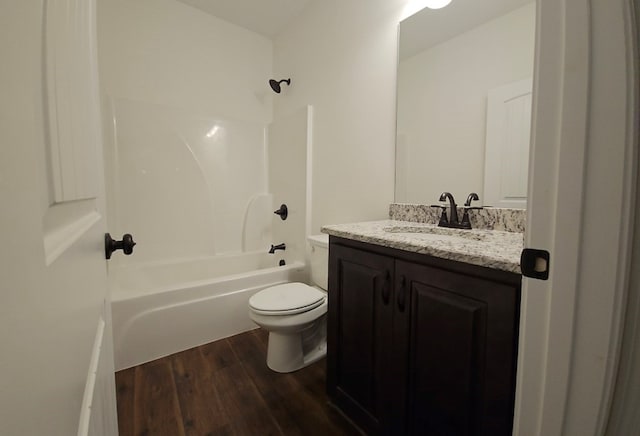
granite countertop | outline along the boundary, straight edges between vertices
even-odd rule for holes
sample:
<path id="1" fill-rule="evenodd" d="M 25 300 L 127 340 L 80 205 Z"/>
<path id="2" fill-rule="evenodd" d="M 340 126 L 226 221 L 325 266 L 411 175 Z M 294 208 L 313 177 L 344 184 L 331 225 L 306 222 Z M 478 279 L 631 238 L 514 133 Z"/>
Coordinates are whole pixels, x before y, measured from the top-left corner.
<path id="1" fill-rule="evenodd" d="M 505 271 L 520 273 L 520 257 L 523 247 L 523 233 L 476 229 L 468 230 L 449 229 L 430 224 L 393 220 L 375 221 L 323 226 L 321 231 L 329 235 L 432 256 Z"/>

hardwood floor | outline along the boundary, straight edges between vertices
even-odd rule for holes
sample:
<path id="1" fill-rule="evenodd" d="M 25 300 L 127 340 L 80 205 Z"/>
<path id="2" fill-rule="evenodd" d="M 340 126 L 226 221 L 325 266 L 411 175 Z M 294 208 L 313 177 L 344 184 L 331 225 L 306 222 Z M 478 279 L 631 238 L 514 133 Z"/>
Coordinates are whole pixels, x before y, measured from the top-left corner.
<path id="1" fill-rule="evenodd" d="M 116 382 L 120 436 L 141 435 L 155 436 L 220 435 L 360 435 L 358 431 L 327 403 L 325 391 L 325 360 L 291 374 L 279 374 L 267 369 L 266 360 L 267 332 L 258 329 L 188 350 L 116 373 Z"/>

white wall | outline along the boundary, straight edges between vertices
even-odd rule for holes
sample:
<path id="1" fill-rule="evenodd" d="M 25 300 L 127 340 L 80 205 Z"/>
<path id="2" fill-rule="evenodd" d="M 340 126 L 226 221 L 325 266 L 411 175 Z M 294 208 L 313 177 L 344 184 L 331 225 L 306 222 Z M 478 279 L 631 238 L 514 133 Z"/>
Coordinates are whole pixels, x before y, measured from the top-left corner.
<path id="1" fill-rule="evenodd" d="M 269 221 L 272 210 L 267 201 L 250 201 L 267 192 L 266 159 L 264 127 L 271 119 L 273 94 L 268 85 L 272 70 L 272 42 L 266 38 L 173 0 L 101 1 L 98 9 L 100 70 L 106 114 L 115 118 L 115 128 L 107 131 L 105 145 L 110 224 L 115 237 L 129 231 L 137 241 L 136 256 L 114 259 L 125 263 L 199 257 L 240 251 L 244 248 L 243 227 L 246 209 L 261 204 Z"/>
<path id="2" fill-rule="evenodd" d="M 323 224 L 380 219 L 387 218 L 389 203 L 393 201 L 395 136 L 395 101 L 397 46 L 397 27 L 407 1 L 369 0 L 356 0 L 348 1 L 329 0 L 312 2 L 303 12 L 274 42 L 274 74 L 279 78 L 291 78 L 293 83 L 274 99 L 275 118 L 284 113 L 290 113 L 310 103 L 314 108 L 313 137 L 313 165 L 311 233 L 317 233 Z"/>
<path id="3" fill-rule="evenodd" d="M 490 89 L 529 77 L 533 74 L 535 22 L 535 3 L 531 3 L 400 62 L 398 72 L 398 134 L 406 148 L 401 156 L 407 167 L 397 175 L 406 191 L 395 200 L 406 202 L 436 202 L 441 192 L 450 190 L 460 203 L 470 191 L 482 194 L 484 182 L 484 164 L 487 94 Z"/>
<path id="4" fill-rule="evenodd" d="M 266 38 L 174 0 L 111 0 L 99 2 L 98 14 L 101 85 L 108 96 L 144 101 L 211 114 L 224 115 L 231 118 L 267 122 L 271 120 L 271 94 L 267 82 L 272 70 L 272 42 Z"/>

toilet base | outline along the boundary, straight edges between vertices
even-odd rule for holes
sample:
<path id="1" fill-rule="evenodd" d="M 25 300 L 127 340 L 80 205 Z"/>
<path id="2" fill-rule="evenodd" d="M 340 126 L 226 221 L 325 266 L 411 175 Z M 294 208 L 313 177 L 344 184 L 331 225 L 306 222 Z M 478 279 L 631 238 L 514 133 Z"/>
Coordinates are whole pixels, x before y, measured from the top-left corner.
<path id="1" fill-rule="evenodd" d="M 271 370 L 281 373 L 289 373 L 303 368 L 323 358 L 326 354 L 326 343 L 319 345 L 305 356 L 302 351 L 301 338 L 299 335 L 284 335 L 272 332 L 269 335 L 269 341 L 267 353 L 267 365 Z"/>
<path id="2" fill-rule="evenodd" d="M 269 332 L 267 355 L 267 366 L 275 372 L 284 373 L 292 372 L 298 370 L 314 363 L 323 358 L 326 354 L 326 319 L 324 316 L 318 323 L 305 331 L 294 334 L 286 334 L 275 332 Z"/>

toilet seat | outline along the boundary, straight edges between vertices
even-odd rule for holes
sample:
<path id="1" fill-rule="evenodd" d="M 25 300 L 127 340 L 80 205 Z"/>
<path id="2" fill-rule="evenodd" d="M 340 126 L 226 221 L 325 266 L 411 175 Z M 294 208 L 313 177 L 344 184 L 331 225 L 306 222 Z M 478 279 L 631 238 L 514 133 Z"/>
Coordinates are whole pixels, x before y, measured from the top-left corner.
<path id="1" fill-rule="evenodd" d="M 306 312 L 322 305 L 326 297 L 325 293 L 317 289 L 303 283 L 294 282 L 278 285 L 262 290 L 251 297 L 248 304 L 253 312 L 263 315 L 272 315 L 276 316 L 291 315 Z"/>

